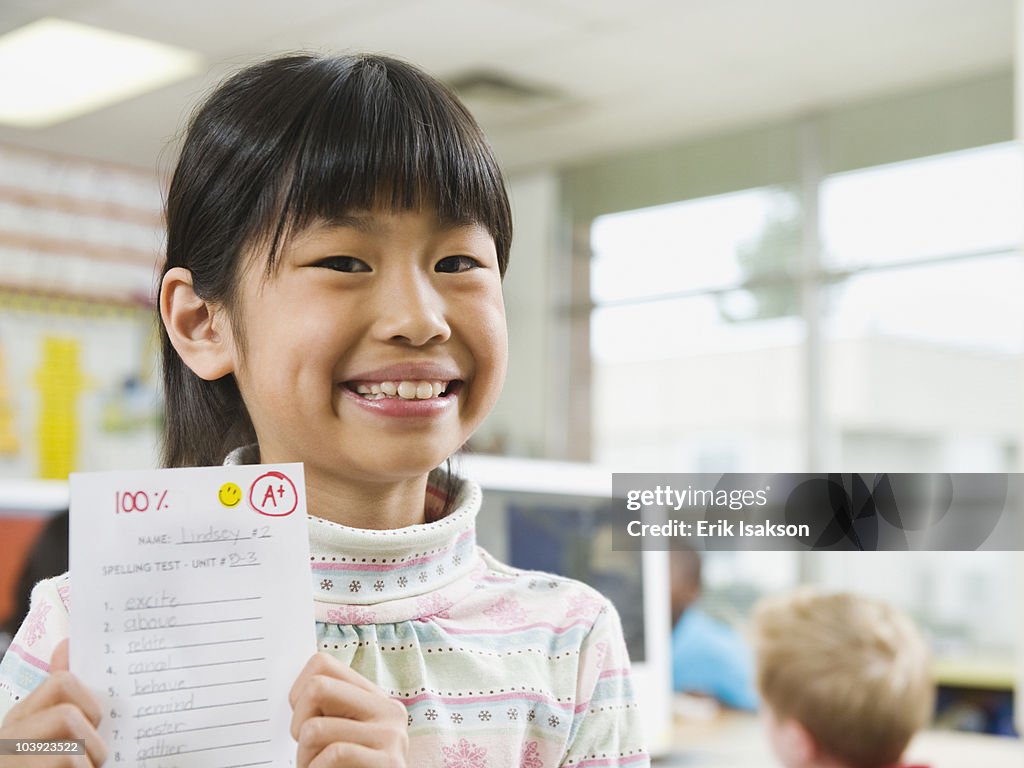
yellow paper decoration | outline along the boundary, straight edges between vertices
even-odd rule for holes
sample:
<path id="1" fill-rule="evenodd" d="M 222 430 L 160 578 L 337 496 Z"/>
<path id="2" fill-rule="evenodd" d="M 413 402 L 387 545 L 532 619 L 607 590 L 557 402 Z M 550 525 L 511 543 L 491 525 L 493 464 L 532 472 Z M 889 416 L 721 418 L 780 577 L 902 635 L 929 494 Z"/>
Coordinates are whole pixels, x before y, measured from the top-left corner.
<path id="1" fill-rule="evenodd" d="M 0 346 L 0 455 L 15 455 L 19 449 L 19 443 L 14 421 L 14 413 L 11 392 L 7 384 L 6 367 L 3 348 Z"/>
<path id="2" fill-rule="evenodd" d="M 34 380 L 39 396 L 39 416 L 37 438 L 39 454 L 39 477 L 49 479 L 66 479 L 75 468 L 78 439 L 78 400 L 87 382 L 80 366 L 80 343 L 77 339 L 48 336 L 43 338 L 42 359 Z"/>

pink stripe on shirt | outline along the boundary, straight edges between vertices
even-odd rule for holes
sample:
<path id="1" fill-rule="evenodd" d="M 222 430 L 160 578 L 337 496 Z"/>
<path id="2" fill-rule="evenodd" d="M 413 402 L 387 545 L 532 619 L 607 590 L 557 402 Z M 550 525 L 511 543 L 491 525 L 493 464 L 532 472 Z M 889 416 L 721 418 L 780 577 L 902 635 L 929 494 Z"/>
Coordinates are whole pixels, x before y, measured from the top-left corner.
<path id="1" fill-rule="evenodd" d="M 447 634 L 479 634 L 483 635 L 492 634 L 508 634 L 537 628 L 548 629 L 557 634 L 561 634 L 575 627 L 580 626 L 588 627 L 592 626 L 591 622 L 581 620 L 562 626 L 558 626 L 551 623 L 541 622 L 526 625 L 487 629 L 473 629 L 469 628 L 463 629 L 447 626 L 442 622 L 438 622 Z"/>
<path id="2" fill-rule="evenodd" d="M 18 645 L 13 643 L 8 647 L 8 652 L 12 652 L 23 659 L 27 663 L 45 672 L 50 671 L 50 665 L 46 662 L 34 656 Z"/>
<path id="3" fill-rule="evenodd" d="M 549 697 L 537 692 L 510 691 L 509 693 L 478 696 L 441 696 L 430 693 L 422 693 L 410 698 L 394 697 L 407 706 L 427 700 L 440 701 L 446 704 L 467 704 L 505 701 L 514 699 L 518 700 L 525 699 L 546 704 L 551 707 L 569 710 L 574 708 L 572 702 L 558 702 Z M 585 709 L 587 705 L 583 705 Z"/>
<path id="4" fill-rule="evenodd" d="M 599 677 L 601 679 L 613 677 L 626 676 L 630 676 L 630 670 L 627 668 L 616 669 L 606 670 L 601 673 Z"/>

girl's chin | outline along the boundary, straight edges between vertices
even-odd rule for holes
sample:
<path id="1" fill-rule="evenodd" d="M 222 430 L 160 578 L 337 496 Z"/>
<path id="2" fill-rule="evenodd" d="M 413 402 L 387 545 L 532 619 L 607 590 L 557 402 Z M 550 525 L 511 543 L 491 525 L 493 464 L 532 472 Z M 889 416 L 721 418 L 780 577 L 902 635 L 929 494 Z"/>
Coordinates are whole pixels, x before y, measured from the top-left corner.
<path id="1" fill-rule="evenodd" d="M 421 452 L 413 456 L 391 455 L 385 460 L 354 461 L 350 458 L 333 462 L 315 462 L 321 466 L 314 467 L 306 461 L 306 476 L 312 471 L 324 475 L 325 480 L 334 483 L 354 482 L 359 483 L 371 482 L 376 483 L 402 483 L 421 480 L 433 470 L 442 465 L 451 454 L 429 453 Z"/>

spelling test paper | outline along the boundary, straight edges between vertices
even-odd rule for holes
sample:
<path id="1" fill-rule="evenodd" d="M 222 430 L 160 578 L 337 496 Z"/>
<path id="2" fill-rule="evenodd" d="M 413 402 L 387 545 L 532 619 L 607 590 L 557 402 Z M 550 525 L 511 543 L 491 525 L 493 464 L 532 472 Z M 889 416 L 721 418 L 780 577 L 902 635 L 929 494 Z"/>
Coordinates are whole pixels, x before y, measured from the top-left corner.
<path id="1" fill-rule="evenodd" d="M 315 648 L 303 468 L 300 463 L 72 474 L 70 482 L 71 670 L 99 697 L 104 708 L 100 731 L 109 748 L 108 768 L 294 766 L 295 744 L 289 734 L 288 691 Z"/>

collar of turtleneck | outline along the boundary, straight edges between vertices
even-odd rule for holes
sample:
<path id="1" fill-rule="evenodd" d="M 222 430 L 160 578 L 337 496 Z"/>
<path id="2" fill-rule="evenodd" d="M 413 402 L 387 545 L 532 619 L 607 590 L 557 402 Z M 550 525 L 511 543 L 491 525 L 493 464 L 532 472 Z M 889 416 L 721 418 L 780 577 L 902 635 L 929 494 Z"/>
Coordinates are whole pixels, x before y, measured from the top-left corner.
<path id="1" fill-rule="evenodd" d="M 312 584 L 317 621 L 342 624 L 380 624 L 447 615 L 447 609 L 472 590 L 484 567 L 476 551 L 475 522 L 481 501 L 480 487 L 468 480 L 457 477 L 455 502 L 449 515 L 432 522 L 388 530 L 360 529 L 309 516 L 309 532 Z M 429 477 L 424 509 L 435 509 L 443 497 L 444 470 L 437 469 Z M 231 452 L 224 464 L 245 464 L 258 462 L 257 446 L 247 446 Z"/>

